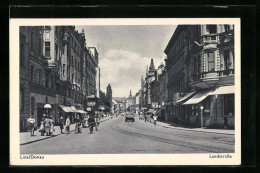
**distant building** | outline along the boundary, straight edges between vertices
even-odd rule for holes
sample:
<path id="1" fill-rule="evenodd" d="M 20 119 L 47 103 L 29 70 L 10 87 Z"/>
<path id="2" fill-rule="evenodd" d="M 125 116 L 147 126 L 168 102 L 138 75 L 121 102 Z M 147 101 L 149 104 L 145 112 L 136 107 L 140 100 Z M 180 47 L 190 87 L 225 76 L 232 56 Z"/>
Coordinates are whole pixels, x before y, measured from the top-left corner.
<path id="1" fill-rule="evenodd" d="M 109 107 L 109 111 L 111 111 L 112 105 L 112 89 L 110 84 L 108 84 L 107 89 L 106 96 L 108 104 L 107 106 Z"/>
<path id="2" fill-rule="evenodd" d="M 119 105 L 119 112 L 125 112 L 126 110 L 126 98 L 124 97 L 113 97 L 113 98 Z"/>
<path id="3" fill-rule="evenodd" d="M 135 103 L 135 97 L 132 96 L 131 90 L 130 89 L 130 93 L 128 98 L 126 98 L 126 108 L 128 111 L 132 111 L 134 107 Z"/>

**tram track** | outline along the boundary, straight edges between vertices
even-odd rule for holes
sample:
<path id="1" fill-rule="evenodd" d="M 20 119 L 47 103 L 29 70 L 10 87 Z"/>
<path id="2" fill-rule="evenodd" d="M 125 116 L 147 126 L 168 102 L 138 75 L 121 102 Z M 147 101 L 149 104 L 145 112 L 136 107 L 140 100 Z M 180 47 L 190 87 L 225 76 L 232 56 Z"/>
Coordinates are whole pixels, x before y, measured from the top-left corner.
<path id="1" fill-rule="evenodd" d="M 217 147 L 212 146 L 208 146 L 200 144 L 196 144 L 188 142 L 184 142 L 170 139 L 166 139 L 161 137 L 145 134 L 134 132 L 129 131 L 121 128 L 119 127 L 119 123 L 123 121 L 122 120 L 120 117 L 120 119 L 114 122 L 111 126 L 112 129 L 123 134 L 131 136 L 138 137 L 151 140 L 169 144 L 178 146 L 186 148 L 195 150 L 196 152 L 199 151 L 207 152 L 212 153 L 225 153 L 234 152 L 229 149 L 225 149 Z"/>
<path id="2" fill-rule="evenodd" d="M 205 141 L 218 143 L 228 145 L 234 145 L 234 141 L 230 141 L 222 140 L 220 141 L 215 139 L 204 137 L 206 138 L 199 137 L 195 137 L 191 135 L 185 135 L 181 134 L 181 135 L 177 133 L 171 132 L 159 131 L 161 130 L 156 131 L 142 128 L 139 128 L 134 125 L 133 124 L 128 122 L 127 125 L 132 128 L 139 130 L 142 130 L 150 132 L 159 134 L 163 133 L 164 135 L 168 135 L 173 136 L 186 138 L 193 139 L 197 139 Z"/>

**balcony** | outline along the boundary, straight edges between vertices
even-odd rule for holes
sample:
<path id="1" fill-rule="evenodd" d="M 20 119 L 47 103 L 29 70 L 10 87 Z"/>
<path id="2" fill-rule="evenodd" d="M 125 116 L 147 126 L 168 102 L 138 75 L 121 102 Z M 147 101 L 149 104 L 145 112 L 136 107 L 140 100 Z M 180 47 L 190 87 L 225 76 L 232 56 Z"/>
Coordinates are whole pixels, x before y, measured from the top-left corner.
<path id="1" fill-rule="evenodd" d="M 231 30 L 220 34 L 219 37 L 219 38 L 221 45 L 229 44 L 229 43 L 233 44 L 234 43 L 233 30 Z"/>
<path id="2" fill-rule="evenodd" d="M 234 84 L 234 69 L 229 69 L 227 70 L 219 71 L 205 72 L 193 75 L 190 79 L 188 84 L 189 84 L 190 87 L 197 89 L 204 89 L 213 87 L 217 85 L 223 85 L 230 84 Z"/>
<path id="3" fill-rule="evenodd" d="M 55 60 L 54 62 L 50 60 L 48 60 L 48 64 L 47 68 L 50 69 L 56 68 L 58 71 L 60 67 L 60 62 Z"/>
<path id="4" fill-rule="evenodd" d="M 217 45 L 219 41 L 219 36 L 216 34 L 212 34 L 208 35 L 203 35 L 202 38 L 202 42 L 201 40 L 203 47 L 204 50 L 211 49 L 216 49 L 217 47 Z"/>

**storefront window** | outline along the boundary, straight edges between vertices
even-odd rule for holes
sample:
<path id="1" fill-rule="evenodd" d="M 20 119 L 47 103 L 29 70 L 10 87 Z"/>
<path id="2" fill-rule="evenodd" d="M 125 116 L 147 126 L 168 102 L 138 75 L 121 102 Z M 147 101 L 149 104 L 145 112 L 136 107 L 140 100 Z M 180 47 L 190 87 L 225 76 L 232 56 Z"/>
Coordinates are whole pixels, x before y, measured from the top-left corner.
<path id="1" fill-rule="evenodd" d="M 224 115 L 234 115 L 234 94 L 226 94 L 228 95 L 224 95 Z"/>

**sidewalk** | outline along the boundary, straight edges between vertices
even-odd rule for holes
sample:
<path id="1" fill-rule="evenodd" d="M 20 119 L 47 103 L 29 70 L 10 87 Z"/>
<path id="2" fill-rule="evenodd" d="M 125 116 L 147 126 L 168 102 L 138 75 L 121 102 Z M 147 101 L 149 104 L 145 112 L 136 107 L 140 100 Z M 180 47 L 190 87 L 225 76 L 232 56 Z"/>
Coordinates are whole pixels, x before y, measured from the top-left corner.
<path id="1" fill-rule="evenodd" d="M 27 132 L 21 132 L 20 135 L 20 145 L 24 145 L 35 142 L 43 140 L 49 138 L 51 138 L 61 135 L 60 130 L 60 126 L 54 126 L 55 130 L 54 134 L 52 135 L 54 136 L 41 136 L 41 134 L 38 128 L 34 133 L 35 136 L 31 137 L 31 135 L 29 131 Z M 70 132 L 74 131 L 75 129 L 75 124 L 71 124 L 70 127 Z M 99 121 L 102 122 L 107 120 L 111 118 L 107 117 L 104 117 L 104 118 Z M 63 134 L 65 134 L 65 129 L 63 129 Z"/>
<path id="2" fill-rule="evenodd" d="M 200 132 L 211 133 L 224 134 L 233 135 L 235 134 L 235 130 L 221 129 L 212 129 L 202 128 L 204 129 L 200 128 L 190 128 L 178 127 L 174 126 L 169 123 L 168 123 L 157 121 L 156 125 L 166 128 L 169 128 L 179 130 L 184 130 L 189 131 Z M 149 123 L 153 123 L 153 119 L 152 121 Z"/>

